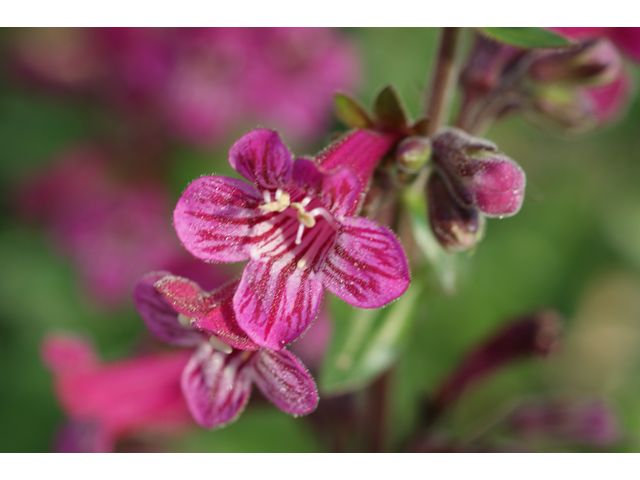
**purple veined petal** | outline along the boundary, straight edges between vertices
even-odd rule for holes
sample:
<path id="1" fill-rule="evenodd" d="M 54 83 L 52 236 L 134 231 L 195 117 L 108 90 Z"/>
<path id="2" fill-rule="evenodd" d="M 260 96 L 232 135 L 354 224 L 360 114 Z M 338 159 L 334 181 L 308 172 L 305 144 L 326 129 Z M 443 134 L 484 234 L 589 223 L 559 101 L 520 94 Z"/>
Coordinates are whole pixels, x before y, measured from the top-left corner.
<path id="1" fill-rule="evenodd" d="M 325 260 L 321 274 L 322 282 L 327 289 L 351 305 L 366 308 L 375 308 L 380 307 L 401 296 L 409 286 L 410 280 L 409 270 L 403 249 L 394 234 L 386 228 L 377 224 L 371 220 L 361 217 L 346 217 L 343 222 L 334 247 Z"/>
<path id="2" fill-rule="evenodd" d="M 192 322 L 193 326 L 218 337 L 235 349 L 254 351 L 260 349 L 258 345 L 252 341 L 240 327 L 237 322 L 233 306 L 233 298 L 238 286 L 240 280 L 238 279 L 230 282 L 210 294 L 216 307 L 209 311 L 205 316 L 195 318 Z"/>
<path id="3" fill-rule="evenodd" d="M 280 138 L 276 131 L 265 129 L 254 129 L 243 136 L 234 143 L 229 152 L 229 162 L 236 171 L 252 182 L 268 189 L 275 189 L 287 186 L 290 182 L 293 168 L 291 154 Z"/>
<path id="4" fill-rule="evenodd" d="M 281 410 L 294 415 L 305 415 L 314 411 L 319 400 L 315 382 L 306 369 L 295 356 L 286 350 L 275 351 L 262 349 L 251 359 L 250 377 L 263 394 Z"/>
<path id="5" fill-rule="evenodd" d="M 294 255 L 287 255 L 283 258 L 271 258 L 264 261 L 251 260 L 245 267 L 240 283 L 233 299 L 233 303 L 237 321 L 240 326 L 256 344 L 274 350 L 279 350 L 299 336 L 308 326 L 317 315 L 322 297 L 322 285 L 312 268 L 298 268 Z"/>
<path id="6" fill-rule="evenodd" d="M 248 402 L 251 390 L 251 380 L 247 374 L 244 352 L 236 351 L 228 355 L 215 350 L 207 343 L 202 343 L 196 351 L 182 373 L 181 386 L 187 405 L 195 420 L 201 425 L 207 428 L 213 428 L 222 426 L 235 420 L 240 414 Z"/>
<path id="7" fill-rule="evenodd" d="M 134 302 L 141 317 L 148 328 L 155 336 L 168 343 L 181 346 L 194 346 L 202 341 L 202 335 L 192 327 L 183 325 L 178 321 L 178 313 L 167 301 L 154 285 L 163 278 L 171 275 L 166 272 L 153 272 L 140 279 L 134 289 Z"/>
<path id="8" fill-rule="evenodd" d="M 257 208 L 265 200 L 254 187 L 240 180 L 226 177 L 208 176 L 199 178 L 190 184 L 179 200 L 174 211 L 174 225 L 178 236 L 187 250 L 195 256 L 203 260 L 210 261 L 232 262 L 247 260 L 249 256 L 248 246 L 254 237 L 263 233 L 260 224 L 271 217 L 273 213 L 266 213 Z"/>
<path id="9" fill-rule="evenodd" d="M 320 171 L 317 166 L 312 160 L 304 159 L 298 159 L 294 164 L 294 183 L 307 193 L 319 197 L 321 201 L 333 215 L 344 216 L 356 210 L 363 189 L 362 184 L 355 172 L 347 167 L 341 168 L 330 175 Z"/>

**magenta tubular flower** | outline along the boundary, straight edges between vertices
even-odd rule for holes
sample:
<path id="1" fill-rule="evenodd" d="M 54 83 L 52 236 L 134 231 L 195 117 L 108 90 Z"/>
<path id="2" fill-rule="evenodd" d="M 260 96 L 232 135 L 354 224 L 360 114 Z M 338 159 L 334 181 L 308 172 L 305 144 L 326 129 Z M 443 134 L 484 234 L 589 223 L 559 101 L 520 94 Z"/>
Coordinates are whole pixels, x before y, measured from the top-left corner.
<path id="1" fill-rule="evenodd" d="M 189 360 L 187 352 L 146 356 L 108 364 L 100 364 L 95 357 L 93 350 L 89 344 L 75 337 L 53 336 L 46 339 L 42 347 L 42 355 L 45 363 L 53 372 L 56 395 L 63 409 L 72 423 L 63 431 L 61 441 L 70 443 L 58 447 L 63 450 L 77 449 L 95 451 L 112 450 L 116 441 L 140 431 L 175 431 L 193 424 L 180 390 L 180 374 Z"/>
<path id="2" fill-rule="evenodd" d="M 252 384 L 256 385 L 266 397 L 280 409 L 294 415 L 306 415 L 315 409 L 318 399 L 315 383 L 302 364 L 287 350 L 274 351 L 261 348 L 249 339 L 236 323 L 232 305 L 233 294 L 238 285 L 236 281 L 211 293 L 203 292 L 198 285 L 186 279 L 161 272 L 150 274 L 141 279 L 134 290 L 134 301 L 139 312 L 148 327 L 158 338 L 175 345 L 195 348 L 188 363 L 182 372 L 181 387 L 188 406 L 195 420 L 201 425 L 208 428 L 219 427 L 235 420 L 240 414 L 249 400 Z"/>
<path id="3" fill-rule="evenodd" d="M 233 301 L 237 322 L 252 340 L 263 347 L 278 350 L 300 335 L 317 315 L 324 287 L 353 306 L 368 308 L 383 306 L 403 294 L 410 281 L 407 263 L 401 246 L 392 232 L 368 219 L 354 216 L 368 175 L 393 143 L 384 135 L 360 130 L 321 156 L 321 165 L 307 159 L 292 160 L 291 155 L 275 131 L 256 129 L 246 134 L 231 147 L 229 158 L 232 167 L 252 183 L 220 176 L 201 177 L 190 185 L 179 200 L 174 213 L 174 224 L 178 235 L 187 250 L 197 257 L 207 261 L 232 262 L 248 260 Z"/>
<path id="4" fill-rule="evenodd" d="M 607 37 L 625 54 L 631 58 L 637 63 L 640 63 L 640 27 L 552 27 L 551 30 L 573 40 L 586 40 L 601 37 Z"/>

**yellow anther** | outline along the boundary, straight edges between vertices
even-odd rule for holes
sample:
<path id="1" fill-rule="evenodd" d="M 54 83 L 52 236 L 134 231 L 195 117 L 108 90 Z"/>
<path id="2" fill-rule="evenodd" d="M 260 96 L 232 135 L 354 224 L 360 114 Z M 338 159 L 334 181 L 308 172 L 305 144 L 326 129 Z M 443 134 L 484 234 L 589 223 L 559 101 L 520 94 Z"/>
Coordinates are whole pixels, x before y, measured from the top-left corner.
<path id="1" fill-rule="evenodd" d="M 290 206 L 290 193 L 282 191 L 279 195 L 276 195 L 276 200 L 259 206 L 258 208 L 264 211 L 271 212 L 281 212 Z"/>

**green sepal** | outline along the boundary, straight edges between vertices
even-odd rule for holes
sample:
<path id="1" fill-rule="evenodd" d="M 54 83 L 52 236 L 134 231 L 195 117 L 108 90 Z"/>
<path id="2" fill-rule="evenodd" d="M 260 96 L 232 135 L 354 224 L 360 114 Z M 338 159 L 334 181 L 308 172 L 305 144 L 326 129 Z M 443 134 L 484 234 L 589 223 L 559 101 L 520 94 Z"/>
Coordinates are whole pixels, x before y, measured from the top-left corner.
<path id="1" fill-rule="evenodd" d="M 369 128 L 373 125 L 373 122 L 366 110 L 354 99 L 342 93 L 337 93 L 334 98 L 336 113 L 337 118 L 350 128 L 364 129 Z"/>
<path id="2" fill-rule="evenodd" d="M 387 86 L 379 93 L 374 102 L 374 112 L 376 116 L 377 122 L 382 128 L 397 129 L 402 129 L 406 128 L 407 122 L 407 116 L 403 105 L 395 89 L 391 85 Z"/>

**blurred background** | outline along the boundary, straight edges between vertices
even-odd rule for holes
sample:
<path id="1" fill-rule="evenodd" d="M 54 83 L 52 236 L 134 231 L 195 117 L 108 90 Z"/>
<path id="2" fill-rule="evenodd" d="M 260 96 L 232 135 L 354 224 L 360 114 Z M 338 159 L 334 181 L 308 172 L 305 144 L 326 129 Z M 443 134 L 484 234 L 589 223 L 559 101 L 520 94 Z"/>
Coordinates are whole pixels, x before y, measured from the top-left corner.
<path id="1" fill-rule="evenodd" d="M 333 116 L 333 92 L 348 92 L 368 107 L 383 86 L 394 84 L 414 119 L 423 108 L 423 92 L 439 35 L 436 29 L 386 29 L 308 30 L 243 29 L 163 30 L 2 29 L 0 38 L 0 451 L 32 452 L 58 450 L 70 428 L 79 435 L 95 435 L 96 425 L 73 422 L 87 404 L 96 409 L 122 407 L 105 440 L 116 451 L 308 452 L 359 449 L 358 443 L 325 430 L 332 421 L 348 427 L 366 425 L 367 380 L 349 396 L 322 379 L 323 355 L 343 319 L 335 300 L 325 300 L 327 314 L 292 348 L 319 380 L 321 406 L 309 417 L 295 419 L 272 406 L 255 390 L 248 408 L 236 423 L 215 432 L 200 428 L 177 406 L 168 422 L 149 413 L 149 403 L 134 401 L 137 374 L 152 375 L 135 360 L 173 353 L 151 337 L 133 307 L 130 291 L 138 277 L 152 270 L 168 270 L 212 288 L 228 279 L 236 266 L 204 265 L 181 248 L 170 221 L 174 204 L 189 182 L 204 174 L 234 175 L 227 161 L 227 150 L 240 135 L 257 125 L 277 129 L 296 155 L 313 155 L 344 129 Z M 413 324 L 398 344 L 397 363 L 388 379 L 390 419 L 385 435 L 388 445 L 403 449 L 424 413 L 424 403 L 462 358 L 512 318 L 544 308 L 558 311 L 564 327 L 555 352 L 543 359 L 528 359 L 505 367 L 461 395 L 424 448 L 448 450 L 473 443 L 477 449 L 552 451 L 638 451 L 640 445 L 640 104 L 635 94 L 617 122 L 591 134 L 567 137 L 532 126 L 516 116 L 494 125 L 486 135 L 527 172 L 527 195 L 522 210 L 511 219 L 489 219 L 486 237 L 472 254 L 456 254 L 456 292 L 447 294 L 425 280 L 427 294 L 415 310 Z M 45 339 L 61 334 L 79 336 L 92 344 L 95 374 L 81 389 L 87 397 L 59 400 L 73 383 L 73 360 L 54 362 L 47 356 Z M 177 386 L 180 369 L 150 385 L 162 392 Z M 638 67 L 629 65 L 630 75 L 638 81 Z M 60 405 L 78 404 L 76 411 Z"/>

